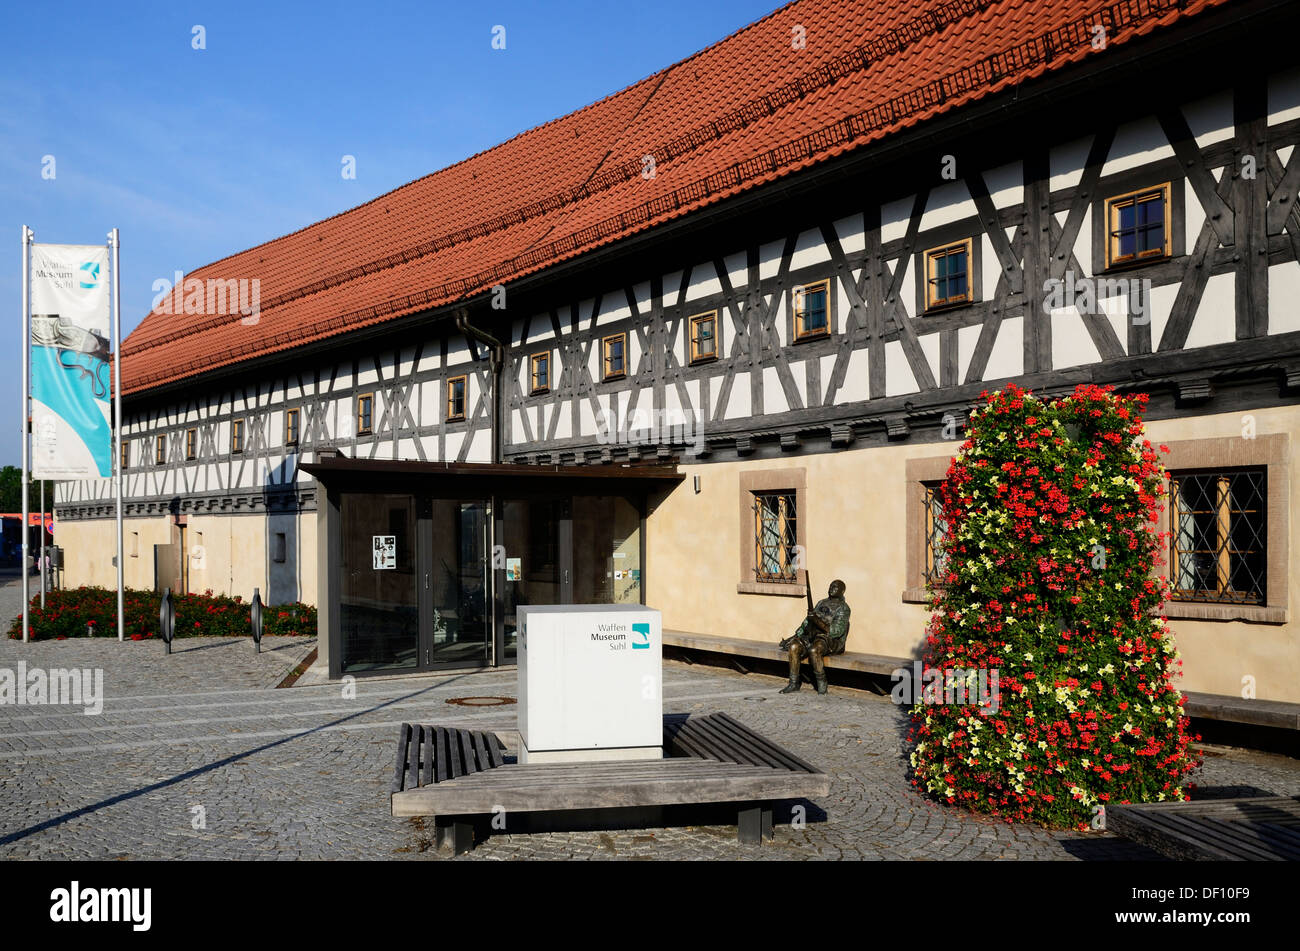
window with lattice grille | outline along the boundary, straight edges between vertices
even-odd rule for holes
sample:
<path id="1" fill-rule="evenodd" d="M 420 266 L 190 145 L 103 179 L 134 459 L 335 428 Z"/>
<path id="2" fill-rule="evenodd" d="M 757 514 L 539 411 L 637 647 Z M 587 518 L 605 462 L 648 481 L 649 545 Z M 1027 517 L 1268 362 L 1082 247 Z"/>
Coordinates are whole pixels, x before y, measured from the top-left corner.
<path id="1" fill-rule="evenodd" d="M 754 493 L 755 573 L 757 581 L 796 582 L 798 562 L 796 494 L 792 491 Z"/>
<path id="2" fill-rule="evenodd" d="M 1267 471 L 1262 469 L 1231 470 L 1171 473 L 1169 510 L 1171 522 L 1170 581 L 1173 600 L 1246 604 L 1264 604 L 1266 600 L 1266 497 Z"/>
<path id="3" fill-rule="evenodd" d="M 925 579 L 927 583 L 942 584 L 946 570 L 946 556 L 942 544 L 948 532 L 948 526 L 944 515 L 939 483 L 923 484 L 924 500 L 925 528 Z"/>

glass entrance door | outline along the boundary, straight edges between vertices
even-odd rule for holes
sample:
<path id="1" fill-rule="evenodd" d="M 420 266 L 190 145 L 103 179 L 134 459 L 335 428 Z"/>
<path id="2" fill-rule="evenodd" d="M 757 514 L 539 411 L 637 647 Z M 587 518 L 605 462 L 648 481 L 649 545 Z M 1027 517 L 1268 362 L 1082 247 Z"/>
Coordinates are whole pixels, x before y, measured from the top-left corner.
<path id="1" fill-rule="evenodd" d="M 517 642 L 517 606 L 532 604 L 566 604 L 572 602 L 572 572 L 570 499 L 560 498 L 506 499 L 502 502 L 501 537 L 505 571 L 498 572 L 503 616 L 503 646 L 499 663 L 508 664 L 516 662 Z"/>
<path id="2" fill-rule="evenodd" d="M 341 498 L 342 544 L 339 615 L 344 674 L 389 669 L 418 669 L 422 658 L 418 604 L 419 592 L 416 558 L 416 500 L 412 495 L 347 493 Z"/>
<path id="3" fill-rule="evenodd" d="M 492 663 L 492 641 L 494 630 L 489 572 L 491 508 L 487 501 L 431 500 L 426 565 L 426 603 L 422 609 L 429 635 L 427 665 L 433 667 L 454 666 L 463 667 L 486 666 Z"/>

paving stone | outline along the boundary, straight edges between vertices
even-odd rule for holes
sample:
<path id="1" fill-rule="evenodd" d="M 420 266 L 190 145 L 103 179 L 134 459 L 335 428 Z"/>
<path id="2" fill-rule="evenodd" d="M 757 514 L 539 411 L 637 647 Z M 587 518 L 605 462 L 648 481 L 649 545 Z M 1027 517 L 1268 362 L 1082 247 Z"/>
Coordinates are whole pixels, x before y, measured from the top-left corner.
<path id="1" fill-rule="evenodd" d="M 259 656 L 247 639 L 199 638 L 178 639 L 176 654 L 164 656 L 161 643 L 89 639 L 30 643 L 0 640 L 0 667 L 90 667 L 104 670 L 105 704 L 97 717 L 69 707 L 0 706 L 0 858 L 73 859 L 387 859 L 416 861 L 722 859 L 742 858 L 767 860 L 1130 859 L 1152 857 L 1146 850 L 1109 834 L 1053 832 L 979 817 L 926 799 L 909 786 L 902 748 L 907 716 L 886 698 L 837 687 L 821 698 L 811 691 L 780 698 L 781 679 L 669 662 L 665 664 L 665 706 L 671 712 L 726 712 L 824 769 L 833 777 L 831 793 L 817 804 L 801 803 L 808 819 L 802 829 L 791 828 L 792 807 L 778 807 L 775 837 L 760 846 L 740 846 L 734 825 L 692 824 L 689 813 L 666 828 L 493 833 L 470 854 L 455 858 L 432 847 L 432 823 L 389 816 L 389 789 L 398 723 L 415 721 L 503 731 L 514 730 L 514 708 L 464 708 L 445 701 L 467 695 L 514 695 L 514 670 L 357 681 L 355 699 L 344 700 L 339 685 L 271 689 L 315 645 L 302 639 L 267 639 Z M 1250 785 L 1281 795 L 1300 795 L 1300 764 L 1286 757 L 1217 747 L 1194 779 L 1204 786 Z"/>

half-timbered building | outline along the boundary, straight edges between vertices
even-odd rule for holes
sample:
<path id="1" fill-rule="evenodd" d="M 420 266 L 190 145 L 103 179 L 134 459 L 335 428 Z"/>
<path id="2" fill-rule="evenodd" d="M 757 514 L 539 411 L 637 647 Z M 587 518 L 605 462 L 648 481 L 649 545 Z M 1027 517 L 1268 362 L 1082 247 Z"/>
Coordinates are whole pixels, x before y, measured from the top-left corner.
<path id="1" fill-rule="evenodd" d="M 1300 628 L 1289 606 L 1299 598 L 1300 484 L 1292 473 L 1300 411 L 1300 69 L 1291 4 L 1277 0 L 798 0 L 704 50 L 605 99 L 351 210 L 193 272 L 124 344 L 127 582 L 319 603 L 322 662 L 332 674 L 510 663 L 516 603 L 643 602 L 661 610 L 669 641 L 768 644 L 790 632 L 804 613 L 804 567 L 818 589 L 841 577 L 854 612 L 849 651 L 910 658 L 921 644 L 943 515 L 933 495 L 981 392 L 1011 382 L 1051 396 L 1088 381 L 1149 393 L 1148 437 L 1169 447 L 1170 616 L 1190 690 L 1300 702 Z M 111 482 L 64 484 L 57 507 L 69 581 L 113 584 Z"/>

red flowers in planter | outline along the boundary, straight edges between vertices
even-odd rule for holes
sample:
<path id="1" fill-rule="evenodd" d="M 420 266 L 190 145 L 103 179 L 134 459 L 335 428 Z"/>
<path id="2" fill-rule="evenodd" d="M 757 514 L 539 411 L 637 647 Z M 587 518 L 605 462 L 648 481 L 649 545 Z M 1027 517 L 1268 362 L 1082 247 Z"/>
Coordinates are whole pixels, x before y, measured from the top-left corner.
<path id="1" fill-rule="evenodd" d="M 1118 396 L 1111 388 L 1082 384 L 1067 398 L 1048 403 L 1013 385 L 983 396 L 987 404 L 972 415 L 968 433 L 940 491 L 947 527 L 945 585 L 934 590 L 924 667 L 943 670 L 998 666 L 1001 681 L 994 721 L 972 704 L 919 704 L 912 709 L 913 784 L 948 802 L 996 815 L 1059 827 L 1088 827 L 1096 809 L 1106 802 L 1186 798 L 1182 780 L 1194 766 L 1182 698 L 1171 681 L 1179 665 L 1160 609 L 1166 584 L 1149 576 L 1161 561 L 1162 534 L 1150 530 L 1160 513 L 1166 478 L 1156 450 L 1141 435 L 1145 395 Z"/>
<path id="2" fill-rule="evenodd" d="M 43 610 L 35 603 L 30 610 L 30 636 L 34 639 L 117 635 L 116 591 L 104 588 L 80 587 L 46 592 L 47 607 Z M 176 635 L 251 636 L 250 607 L 238 597 L 214 595 L 209 591 L 204 594 L 184 594 L 176 597 Z M 127 590 L 124 597 L 126 631 L 133 641 L 155 637 L 153 626 L 158 623 L 160 596 L 149 591 Z M 264 615 L 264 633 L 273 636 L 316 635 L 317 613 L 314 606 L 296 603 L 280 605 L 278 610 Z M 20 616 L 10 624 L 10 638 L 21 638 L 21 620 Z"/>

